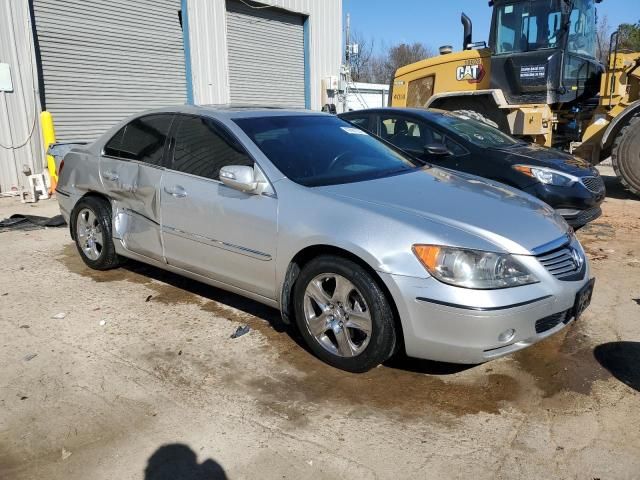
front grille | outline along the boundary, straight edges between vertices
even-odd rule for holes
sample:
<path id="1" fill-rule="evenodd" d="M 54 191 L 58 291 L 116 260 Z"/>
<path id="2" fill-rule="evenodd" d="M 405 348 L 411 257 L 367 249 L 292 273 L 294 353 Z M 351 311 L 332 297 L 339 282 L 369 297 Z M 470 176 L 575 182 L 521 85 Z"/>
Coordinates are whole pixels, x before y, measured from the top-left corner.
<path id="1" fill-rule="evenodd" d="M 605 185 L 603 180 L 601 176 L 591 176 L 587 177 L 581 177 L 581 181 L 588 190 L 593 193 L 600 194 L 605 191 Z"/>
<path id="2" fill-rule="evenodd" d="M 537 258 L 544 267 L 553 275 L 561 280 L 578 280 L 577 276 L 581 274 L 585 263 L 584 257 L 577 251 L 568 245 L 557 249 L 537 256 Z M 575 256 L 582 259 L 582 262 L 577 262 Z"/>
<path id="3" fill-rule="evenodd" d="M 571 318 L 571 310 L 567 310 L 549 316 L 536 321 L 535 326 L 535 330 L 538 335 L 555 327 L 561 323 L 568 323 Z"/>

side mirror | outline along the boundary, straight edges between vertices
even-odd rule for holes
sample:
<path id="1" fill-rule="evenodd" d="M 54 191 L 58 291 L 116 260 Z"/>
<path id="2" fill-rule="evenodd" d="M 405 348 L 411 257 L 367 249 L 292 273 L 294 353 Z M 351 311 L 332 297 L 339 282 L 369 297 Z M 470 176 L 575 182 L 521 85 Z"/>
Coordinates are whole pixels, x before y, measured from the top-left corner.
<path id="1" fill-rule="evenodd" d="M 256 179 L 253 167 L 237 165 L 231 165 L 220 168 L 219 177 L 223 184 L 235 189 L 248 193 L 259 193 L 258 191 L 260 183 Z"/>
<path id="2" fill-rule="evenodd" d="M 424 146 L 424 152 L 429 155 L 436 156 L 447 156 L 451 155 L 451 153 L 444 144 L 438 143 L 434 143 Z"/>

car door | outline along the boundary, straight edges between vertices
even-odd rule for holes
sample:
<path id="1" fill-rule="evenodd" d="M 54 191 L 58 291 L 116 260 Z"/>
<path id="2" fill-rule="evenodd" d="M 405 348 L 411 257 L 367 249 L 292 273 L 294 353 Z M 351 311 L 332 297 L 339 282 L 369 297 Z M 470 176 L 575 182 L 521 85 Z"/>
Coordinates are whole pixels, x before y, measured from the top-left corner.
<path id="1" fill-rule="evenodd" d="M 459 169 L 460 163 L 460 158 L 468 153 L 464 148 L 437 129 L 432 126 L 426 121 L 416 117 L 392 113 L 383 113 L 377 117 L 379 136 L 406 152 L 431 163 L 448 168 Z M 449 150 L 451 155 L 435 155 L 425 152 L 425 146 L 436 144 L 445 145 Z"/>
<path id="2" fill-rule="evenodd" d="M 172 137 L 172 162 L 162 179 L 161 203 L 162 213 L 162 231 L 166 259 L 169 264 L 269 298 L 275 299 L 275 266 L 277 223 L 277 198 L 270 194 L 255 195 L 233 189 L 219 181 L 219 168 L 228 165 L 246 165 L 258 168 L 239 141 L 221 124 L 210 118 L 191 115 L 178 115 Z"/>
<path id="3" fill-rule="evenodd" d="M 127 124 L 114 135 L 105 145 L 100 161 L 100 176 L 105 191 L 114 201 L 115 210 L 113 214 L 118 226 L 115 234 L 120 235 L 125 248 L 133 252 L 163 262 L 163 251 L 160 224 L 160 186 L 164 168 L 167 139 L 174 114 L 154 114 L 137 118 Z"/>

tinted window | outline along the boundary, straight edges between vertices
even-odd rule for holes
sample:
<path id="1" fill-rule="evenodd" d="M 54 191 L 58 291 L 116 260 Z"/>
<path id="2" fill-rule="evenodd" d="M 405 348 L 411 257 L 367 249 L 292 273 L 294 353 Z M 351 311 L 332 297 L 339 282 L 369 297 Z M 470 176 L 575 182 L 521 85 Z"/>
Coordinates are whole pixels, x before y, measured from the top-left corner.
<path id="1" fill-rule="evenodd" d="M 423 165 L 404 155 L 363 131 L 336 117 L 320 115 L 297 115 L 239 119 L 234 120 L 279 170 L 292 180 L 306 186 L 317 186 L 352 182 L 373 179 L 413 170 Z"/>
<path id="2" fill-rule="evenodd" d="M 173 115 L 169 114 L 160 114 L 158 115 L 150 115 L 135 119 L 118 132 L 114 136 L 105 146 L 104 150 L 104 154 L 131 160 L 136 160 L 155 165 L 162 165 L 164 148 Z"/>
<path id="3" fill-rule="evenodd" d="M 426 145 L 436 143 L 443 143 L 444 139 L 442 135 L 430 127 L 424 122 L 412 119 L 406 119 L 396 116 L 381 116 L 381 128 L 382 136 L 401 149 L 414 153 L 418 153 L 422 154 Z"/>
<path id="4" fill-rule="evenodd" d="M 369 130 L 369 117 L 367 116 L 353 116 L 355 117 L 350 117 L 344 118 L 348 121 L 353 124 L 358 126 L 359 127 L 364 129 Z"/>
<path id="5" fill-rule="evenodd" d="M 104 154 L 117 157 L 120 156 L 120 150 L 124 136 L 124 134 L 126 129 L 126 125 L 118 131 L 105 145 L 104 150 Z"/>
<path id="6" fill-rule="evenodd" d="M 172 167 L 175 170 L 216 180 L 218 180 L 220 167 L 230 165 L 238 165 L 253 166 L 253 162 L 236 140 L 219 127 L 213 119 L 191 116 L 183 116 L 176 132 L 176 142 Z"/>
<path id="7" fill-rule="evenodd" d="M 443 114 L 435 117 L 434 121 L 443 128 L 479 147 L 493 148 L 508 147 L 523 143 L 523 142 L 485 123 L 470 118 L 463 115 L 453 114 Z"/>

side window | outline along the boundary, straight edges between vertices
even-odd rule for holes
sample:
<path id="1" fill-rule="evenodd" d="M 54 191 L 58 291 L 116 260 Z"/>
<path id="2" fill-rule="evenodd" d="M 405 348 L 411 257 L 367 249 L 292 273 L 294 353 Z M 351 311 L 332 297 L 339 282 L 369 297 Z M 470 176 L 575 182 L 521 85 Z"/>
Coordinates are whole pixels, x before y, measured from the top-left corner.
<path id="1" fill-rule="evenodd" d="M 153 165 L 163 165 L 164 148 L 173 115 L 169 114 L 159 114 L 146 116 L 135 119 L 120 130 L 116 134 L 104 147 L 104 154 L 124 159 L 141 161 Z"/>
<path id="2" fill-rule="evenodd" d="M 367 116 L 361 116 L 357 117 L 350 117 L 346 118 L 347 121 L 357 126 L 366 130 L 371 131 L 369 124 L 369 117 Z"/>
<path id="3" fill-rule="evenodd" d="M 216 180 L 218 180 L 220 168 L 229 165 L 240 165 L 253 166 L 253 161 L 239 144 L 227 135 L 213 120 L 203 117 L 183 116 L 176 131 L 176 142 L 172 166 L 174 170 Z"/>
<path id="4" fill-rule="evenodd" d="M 463 147 L 448 137 L 447 136 L 444 140 L 444 144 L 449 150 L 452 154 L 454 156 L 460 156 L 465 155 L 469 152 Z"/>
<path id="5" fill-rule="evenodd" d="M 119 157 L 123 138 L 125 133 L 126 126 L 120 129 L 105 145 L 103 150 L 105 155 L 113 156 L 115 157 Z"/>
<path id="6" fill-rule="evenodd" d="M 425 145 L 433 143 L 443 143 L 443 136 L 429 126 L 424 122 L 406 119 L 402 117 L 381 117 L 381 136 L 393 144 L 402 149 L 410 152 L 423 154 Z"/>

